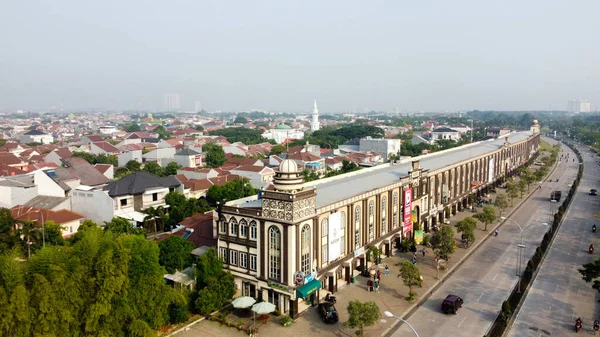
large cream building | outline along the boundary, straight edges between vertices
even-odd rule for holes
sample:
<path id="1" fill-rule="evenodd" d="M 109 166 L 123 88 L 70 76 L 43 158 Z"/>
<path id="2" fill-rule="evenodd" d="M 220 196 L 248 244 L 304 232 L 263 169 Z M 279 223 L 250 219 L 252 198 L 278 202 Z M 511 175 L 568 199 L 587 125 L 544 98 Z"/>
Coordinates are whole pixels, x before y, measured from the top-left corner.
<path id="1" fill-rule="evenodd" d="M 295 161 L 285 160 L 279 165 L 272 187 L 261 192 L 261 196 L 228 202 L 220 208 L 217 225 L 219 253 L 234 276 L 239 290 L 244 295 L 256 297 L 275 304 L 279 310 L 294 317 L 329 292 L 335 293 L 337 289 L 350 282 L 359 269 L 367 267 L 366 250 L 372 246 L 380 247 L 386 256 L 394 253 L 395 243 L 404 237 L 412 237 L 415 227 L 428 231 L 432 226 L 442 223 L 469 205 L 468 196 L 472 193 L 483 193 L 487 187 L 496 184 L 538 154 L 539 126 L 535 120 L 530 131 L 516 132 L 499 139 L 480 142 L 458 148 L 413 158 L 409 162 L 383 165 L 305 184 Z"/>

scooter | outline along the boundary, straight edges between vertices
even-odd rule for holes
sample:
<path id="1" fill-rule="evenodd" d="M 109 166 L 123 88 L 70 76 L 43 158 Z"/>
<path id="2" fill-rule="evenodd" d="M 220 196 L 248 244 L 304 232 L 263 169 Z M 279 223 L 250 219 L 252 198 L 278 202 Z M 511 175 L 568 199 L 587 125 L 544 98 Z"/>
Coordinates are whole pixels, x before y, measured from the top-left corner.
<path id="1" fill-rule="evenodd" d="M 593 225 L 592 228 L 592 232 L 595 233 L 596 231 L 596 225 Z"/>
<path id="2" fill-rule="evenodd" d="M 575 330 L 577 334 L 581 329 L 582 327 L 582 324 L 578 322 L 577 322 L 575 326 Z"/>

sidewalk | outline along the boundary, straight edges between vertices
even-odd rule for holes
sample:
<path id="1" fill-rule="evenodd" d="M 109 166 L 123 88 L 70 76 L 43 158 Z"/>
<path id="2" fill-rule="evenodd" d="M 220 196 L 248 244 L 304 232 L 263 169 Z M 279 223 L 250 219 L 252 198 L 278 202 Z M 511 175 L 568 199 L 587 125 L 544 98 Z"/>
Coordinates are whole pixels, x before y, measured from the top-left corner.
<path id="1" fill-rule="evenodd" d="M 348 320 L 347 306 L 351 300 L 368 301 L 376 301 L 381 311 L 389 311 L 398 316 L 403 316 L 413 309 L 417 308 L 426 295 L 431 294 L 436 286 L 440 284 L 434 256 L 431 248 L 426 248 L 426 255 L 417 252 L 417 265 L 424 280 L 422 287 L 413 289 L 417 294 L 417 299 L 411 303 L 404 299 L 408 294 L 408 287 L 404 286 L 402 279 L 398 277 L 400 261 L 412 259 L 413 252 L 396 253 L 392 256 L 383 258 L 382 263 L 370 269 L 381 270 L 380 293 L 368 292 L 366 284 L 368 278 L 360 276 L 355 277 L 355 283 L 346 285 L 340 288 L 336 294 L 337 301 L 336 306 L 339 316 L 339 322 L 335 324 L 327 324 L 323 323 L 316 309 L 310 308 L 301 313 L 299 318 L 289 327 L 283 327 L 280 323 L 280 317 L 273 317 L 265 324 L 256 322 L 259 329 L 259 336 L 276 336 L 280 337 L 299 336 L 307 336 L 313 334 L 321 336 L 355 336 L 354 329 L 345 328 L 342 323 Z M 459 248 L 461 234 L 455 233 L 457 247 L 447 263 L 446 271 L 439 270 L 439 278 L 443 279 L 468 257 L 481 242 L 489 236 L 500 223 L 499 219 L 488 226 L 488 231 L 484 231 L 484 225 L 479 222 L 475 233 L 475 242 L 468 248 Z M 176 335 L 180 337 L 205 336 L 242 336 L 247 335 L 233 327 L 228 327 L 213 321 L 204 320 L 192 326 L 188 330 Z M 365 336 L 371 337 L 384 335 L 397 324 L 397 319 L 382 317 L 374 325 L 365 329 Z M 535 191 L 536 186 L 532 184 L 530 191 L 525 193 L 523 198 L 514 198 L 513 207 L 508 207 L 502 212 L 502 216 L 508 216 L 515 210 Z M 454 227 L 458 222 L 468 217 L 472 217 L 475 213 L 468 209 L 450 218 L 450 225 Z M 496 188 L 496 192 L 485 198 L 494 200 L 498 194 L 506 194 L 506 189 Z M 390 275 L 383 275 L 386 264 L 390 270 Z M 416 250 L 422 250 L 423 246 L 419 245 Z M 325 295 L 327 291 L 321 291 L 321 296 Z M 478 207 L 476 211 L 481 212 L 482 208 Z M 496 213 L 499 218 L 499 209 Z M 530 168 L 535 171 L 535 166 Z"/>

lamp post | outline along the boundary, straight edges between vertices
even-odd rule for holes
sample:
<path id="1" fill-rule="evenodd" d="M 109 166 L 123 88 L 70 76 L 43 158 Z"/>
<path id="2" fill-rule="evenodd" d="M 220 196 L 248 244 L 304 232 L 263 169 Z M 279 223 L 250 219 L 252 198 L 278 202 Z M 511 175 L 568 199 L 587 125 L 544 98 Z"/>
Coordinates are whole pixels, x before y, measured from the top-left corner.
<path id="1" fill-rule="evenodd" d="M 392 313 L 388 311 L 384 311 L 384 315 L 387 317 L 393 317 L 405 324 L 412 330 L 416 337 L 419 337 L 419 335 L 413 327 L 406 321 L 402 318 L 398 316 L 393 315 Z"/>
<path id="2" fill-rule="evenodd" d="M 40 214 L 42 223 L 42 229 L 43 243 L 43 247 L 45 247 L 45 228 L 44 215 L 42 211 L 40 210 L 35 211 L 38 212 Z"/>
<path id="3" fill-rule="evenodd" d="M 525 230 L 534 225 L 535 225 L 535 223 L 528 226 L 524 228 L 522 228 L 520 224 L 516 222 L 516 221 L 506 217 L 501 217 L 502 220 L 508 220 L 512 222 L 517 225 L 521 232 L 521 239 L 520 244 L 517 245 L 518 250 L 517 259 L 517 267 L 516 274 L 519 278 L 518 283 L 518 293 L 521 293 L 521 279 L 522 275 L 521 271 L 522 261 L 522 252 L 526 246 L 523 244 Z M 547 223 L 542 223 L 540 224 L 546 226 L 549 224 Z"/>
<path id="4" fill-rule="evenodd" d="M 471 137 L 470 141 L 472 144 L 473 140 L 473 124 L 474 120 L 472 119 L 467 120 L 470 121 L 471 121 L 471 126 L 470 135 L 471 133 L 470 139 Z"/>

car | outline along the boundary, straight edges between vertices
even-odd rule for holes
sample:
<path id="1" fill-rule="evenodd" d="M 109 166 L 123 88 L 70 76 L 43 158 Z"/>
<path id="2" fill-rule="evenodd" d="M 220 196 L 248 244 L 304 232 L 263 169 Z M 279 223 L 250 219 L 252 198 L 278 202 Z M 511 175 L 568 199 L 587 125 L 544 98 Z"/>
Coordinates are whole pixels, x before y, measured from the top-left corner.
<path id="1" fill-rule="evenodd" d="M 447 314 L 449 313 L 456 314 L 459 308 L 461 308 L 463 303 L 463 299 L 460 297 L 455 295 L 449 294 L 443 301 L 441 307 L 442 312 L 443 312 Z"/>
<path id="2" fill-rule="evenodd" d="M 319 304 L 318 307 L 319 314 L 321 315 L 323 322 L 328 323 L 334 323 L 338 322 L 339 318 L 338 313 L 333 303 L 328 302 L 324 302 Z"/>
<path id="3" fill-rule="evenodd" d="M 596 196 L 597 194 L 597 190 L 595 189 L 591 189 L 589 193 L 591 195 Z"/>

